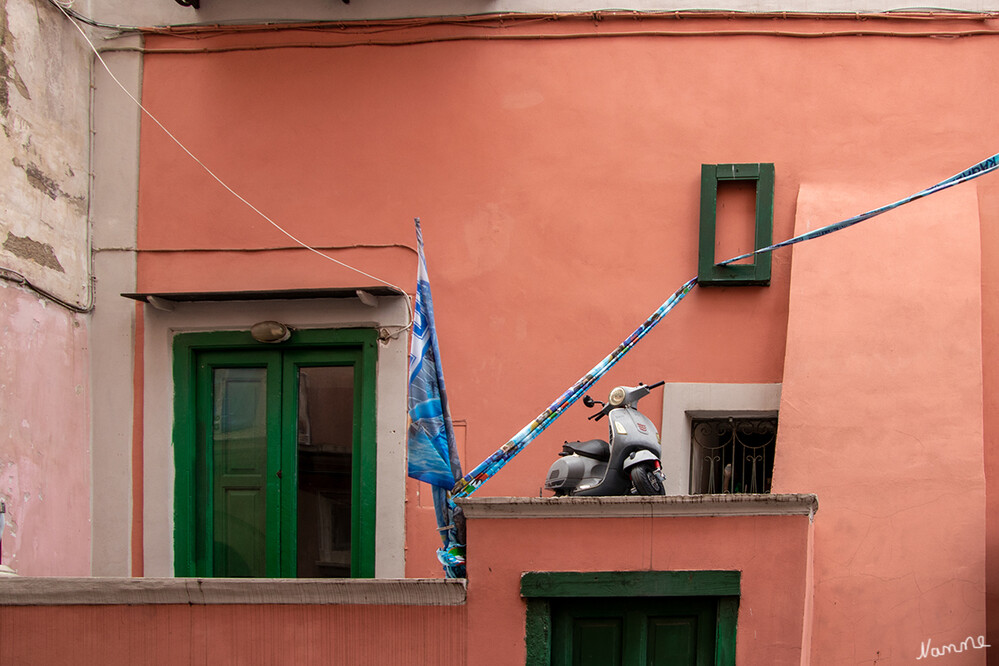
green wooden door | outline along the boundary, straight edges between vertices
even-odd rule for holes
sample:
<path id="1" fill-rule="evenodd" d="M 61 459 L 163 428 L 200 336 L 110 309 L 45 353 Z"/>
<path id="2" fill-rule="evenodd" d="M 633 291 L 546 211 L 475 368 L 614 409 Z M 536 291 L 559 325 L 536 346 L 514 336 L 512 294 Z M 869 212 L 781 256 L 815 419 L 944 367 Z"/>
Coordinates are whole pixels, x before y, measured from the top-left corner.
<path id="1" fill-rule="evenodd" d="M 703 597 L 675 597 L 671 598 L 572 598 L 553 600 L 551 605 L 552 625 L 552 666 L 707 666 L 715 664 L 715 633 L 717 600 Z"/>
<path id="2" fill-rule="evenodd" d="M 201 509 L 196 516 L 199 531 L 205 538 L 199 539 L 197 557 L 214 577 L 279 576 L 279 551 L 274 540 L 279 507 L 274 473 L 274 453 L 280 449 L 281 396 L 273 379 L 280 371 L 280 355 L 274 352 L 245 351 L 198 353 L 196 368 L 196 394 L 198 503 Z"/>
<path id="3" fill-rule="evenodd" d="M 363 441 L 362 424 L 374 419 L 373 400 L 365 400 L 365 364 L 361 350 L 342 349 L 332 353 L 328 350 L 298 350 L 283 354 L 282 382 L 283 422 L 283 468 L 291 471 L 282 482 L 283 509 L 282 524 L 290 526 L 282 535 L 284 552 L 295 553 L 294 561 L 286 565 L 300 577 L 343 577 L 362 575 L 373 561 L 373 520 L 375 509 L 374 449 L 358 444 Z"/>
<path id="4" fill-rule="evenodd" d="M 176 425 L 177 465 L 176 575 L 239 577 L 370 577 L 374 575 L 375 457 L 374 444 L 374 336 L 346 335 L 351 344 L 291 344 L 279 348 L 242 344 L 238 334 L 189 334 L 175 344 L 177 394 Z M 328 340 L 312 332 L 303 342 Z"/>

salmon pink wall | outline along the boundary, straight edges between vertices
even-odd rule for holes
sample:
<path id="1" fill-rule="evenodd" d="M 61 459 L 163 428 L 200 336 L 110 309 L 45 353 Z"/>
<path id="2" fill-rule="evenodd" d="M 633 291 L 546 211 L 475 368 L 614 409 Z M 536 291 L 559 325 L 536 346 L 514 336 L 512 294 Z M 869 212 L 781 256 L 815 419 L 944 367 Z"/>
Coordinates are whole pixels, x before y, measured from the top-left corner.
<path id="1" fill-rule="evenodd" d="M 391 605 L 202 605 L 167 604 L 163 605 L 47 606 L 0 606 L 0 630 L 6 638 L 0 644 L 0 662 L 32 666 L 68 663 L 84 666 L 112 664 L 242 664 L 251 663 L 311 665 L 344 664 L 363 666 L 386 664 L 465 664 L 465 610 L 463 606 L 440 607 Z M 68 629 L 52 631 L 54 626 Z"/>
<path id="2" fill-rule="evenodd" d="M 695 274 L 700 164 L 724 162 L 773 162 L 776 166 L 775 239 L 792 235 L 799 184 L 847 181 L 872 185 L 849 206 L 822 214 L 850 215 L 911 193 L 993 153 L 999 138 L 992 111 L 999 102 L 999 42 L 988 37 L 959 39 L 889 38 L 888 34 L 978 29 L 977 22 L 941 21 L 763 20 L 645 19 L 562 21 L 473 30 L 458 26 L 396 27 L 385 37 L 279 31 L 198 38 L 149 36 L 144 61 L 143 102 L 230 185 L 298 237 L 391 282 L 412 291 L 415 263 L 411 218 L 422 217 L 445 369 L 454 417 L 466 421 L 466 470 L 486 457 L 613 348 L 681 283 Z M 369 285 L 366 279 L 300 249 L 219 186 L 151 124 L 144 122 L 141 147 L 138 287 L 142 292 Z M 771 383 L 784 377 L 791 254 L 775 254 L 772 287 L 698 289 L 594 390 L 605 394 L 614 384 L 647 381 Z M 479 492 L 490 495 L 536 495 L 561 440 L 602 434 L 574 409 Z M 408 575 L 437 575 L 428 511 L 410 491 Z M 846 34 L 859 28 L 885 36 L 799 39 L 776 34 Z M 406 47 L 346 46 L 376 39 L 412 43 Z M 701 36 L 652 37 L 654 31 L 699 32 Z M 716 34 L 734 27 L 760 33 L 739 37 Z M 994 178 L 980 182 L 983 193 L 999 190 Z M 533 39 L 569 32 L 585 38 Z M 847 489 L 854 479 L 842 475 L 832 479 Z M 600 37 L 634 30 L 647 35 Z M 496 35 L 530 38 L 500 41 Z"/>
<path id="3" fill-rule="evenodd" d="M 938 647 L 985 634 L 985 482 L 982 441 L 983 425 L 979 207 L 974 184 L 937 194 L 867 224 L 794 249 L 787 347 L 774 478 L 774 492 L 815 492 L 823 509 L 815 530 L 815 617 L 811 658 L 816 664 L 839 663 L 848 656 L 856 663 L 915 663 L 925 642 Z M 916 182 L 803 184 L 798 196 L 797 234 L 866 207 L 885 192 L 916 191 Z M 984 663 L 984 651 L 962 657 L 965 663 Z"/>
<path id="4" fill-rule="evenodd" d="M 2 541 L 2 562 L 23 576 L 90 575 L 90 474 L 89 391 L 86 317 L 70 313 L 27 292 L 0 282 L 0 422 L 4 429 L 0 451 L 0 498 L 6 502 L 6 524 Z"/>
<path id="5" fill-rule="evenodd" d="M 441 342 L 455 417 L 468 420 L 468 465 L 483 459 L 616 345 L 677 286 L 695 273 L 700 163 L 772 160 L 777 170 L 775 238 L 790 236 L 798 183 L 843 177 L 877 183 L 894 170 L 937 180 L 984 156 L 992 127 L 989 105 L 976 95 L 990 95 L 999 46 L 992 40 L 869 39 L 841 38 L 799 40 L 768 36 L 440 42 L 405 47 L 289 48 L 190 54 L 156 53 L 166 49 L 261 46 L 305 41 L 295 32 L 196 40 L 149 37 L 142 95 L 147 106 L 214 170 L 296 236 L 320 247 L 366 245 L 333 254 L 411 290 L 415 258 L 394 245 L 413 245 L 412 216 L 423 218 Z M 293 244 L 229 195 L 147 121 L 142 135 L 139 288 L 146 291 L 368 284 L 368 280 L 300 250 L 258 251 Z M 782 376 L 790 257 L 777 254 L 771 288 L 699 289 L 596 390 L 636 380 L 779 382 Z M 548 460 L 563 438 L 594 432 L 579 412 L 569 415 L 480 492 L 535 495 Z M 720 29 L 719 22 L 650 22 L 641 27 Z M 437 27 L 405 36 L 458 37 L 460 28 Z M 254 248 L 228 256 L 177 249 Z M 826 29 L 828 22 L 795 21 L 795 30 Z M 308 42 L 333 46 L 338 38 L 314 32 Z M 873 194 L 871 205 L 885 202 L 888 191 Z"/>
<path id="6" fill-rule="evenodd" d="M 468 609 L 469 663 L 503 666 L 525 662 L 524 640 L 526 604 L 520 596 L 520 575 L 526 571 L 563 571 L 734 570 L 742 572 L 736 651 L 737 663 L 781 666 L 801 663 L 803 624 L 806 613 L 808 535 L 813 526 L 809 516 L 670 517 L 649 518 L 469 519 Z M 815 519 L 821 522 L 821 510 Z"/>

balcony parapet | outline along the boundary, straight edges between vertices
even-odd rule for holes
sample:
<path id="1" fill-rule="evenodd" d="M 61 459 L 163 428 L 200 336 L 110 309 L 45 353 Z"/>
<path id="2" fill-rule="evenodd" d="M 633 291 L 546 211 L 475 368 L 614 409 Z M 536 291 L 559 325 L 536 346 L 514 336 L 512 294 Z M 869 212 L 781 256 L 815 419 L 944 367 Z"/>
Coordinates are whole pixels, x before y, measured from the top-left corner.
<path id="1" fill-rule="evenodd" d="M 754 516 L 782 516 L 805 515 L 812 519 L 818 509 L 818 500 L 815 494 L 714 494 L 706 495 L 599 497 L 552 497 L 542 498 L 520 497 L 471 497 L 458 500 L 467 518 L 476 519 L 554 518 L 636 518 Z"/>

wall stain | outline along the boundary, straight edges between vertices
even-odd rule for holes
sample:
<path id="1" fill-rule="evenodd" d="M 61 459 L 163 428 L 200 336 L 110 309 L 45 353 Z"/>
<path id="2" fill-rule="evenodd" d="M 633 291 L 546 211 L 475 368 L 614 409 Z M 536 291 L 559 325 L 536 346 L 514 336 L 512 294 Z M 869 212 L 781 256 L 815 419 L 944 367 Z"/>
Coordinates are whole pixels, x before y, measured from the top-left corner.
<path id="1" fill-rule="evenodd" d="M 30 260 L 44 267 L 63 273 L 66 273 L 50 244 L 38 242 L 27 236 L 19 237 L 8 231 L 7 237 L 3 244 L 4 249 L 24 259 Z"/>

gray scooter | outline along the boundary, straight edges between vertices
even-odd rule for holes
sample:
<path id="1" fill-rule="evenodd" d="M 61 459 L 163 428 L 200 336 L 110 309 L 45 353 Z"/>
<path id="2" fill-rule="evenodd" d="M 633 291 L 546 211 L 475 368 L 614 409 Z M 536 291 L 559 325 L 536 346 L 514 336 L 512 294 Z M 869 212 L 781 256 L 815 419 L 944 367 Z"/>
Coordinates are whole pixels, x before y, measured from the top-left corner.
<path id="1" fill-rule="evenodd" d="M 652 385 L 639 384 L 635 387 L 619 386 L 612 390 L 606 404 L 584 395 L 583 402 L 588 408 L 600 404 L 602 408 L 588 419 L 597 420 L 609 416 L 609 441 L 595 439 L 583 442 L 565 442 L 557 460 L 551 465 L 545 483 L 545 488 L 554 491 L 556 496 L 607 496 L 636 494 L 643 495 L 664 495 L 665 491 L 660 461 L 661 449 L 658 433 L 653 423 L 637 409 L 636 403 L 665 382 L 661 381 Z"/>

